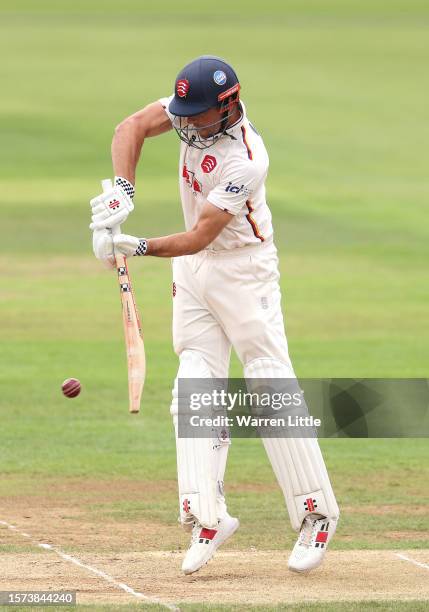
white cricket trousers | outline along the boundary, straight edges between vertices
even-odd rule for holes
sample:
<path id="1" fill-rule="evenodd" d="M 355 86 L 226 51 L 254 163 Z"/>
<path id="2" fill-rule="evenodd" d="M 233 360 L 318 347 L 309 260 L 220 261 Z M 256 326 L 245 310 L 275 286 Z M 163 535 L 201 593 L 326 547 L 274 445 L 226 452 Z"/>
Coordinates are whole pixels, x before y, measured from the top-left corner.
<path id="1" fill-rule="evenodd" d="M 201 365 L 203 359 L 213 378 L 228 378 L 231 346 L 235 349 L 243 365 L 245 376 L 252 378 L 287 377 L 295 376 L 289 357 L 281 306 L 277 251 L 272 241 L 258 245 L 227 251 L 215 251 L 205 250 L 195 255 L 175 258 L 173 262 L 173 339 L 176 353 L 186 355 L 187 377 L 199 378 L 204 370 Z M 317 507 L 321 515 L 338 520 L 339 511 L 317 440 L 313 438 L 263 438 L 262 441 L 284 495 L 293 529 L 299 530 L 305 517 Z M 211 443 L 206 446 L 207 464 L 212 460 L 214 467 L 204 473 L 212 474 L 210 494 L 203 493 L 205 478 L 204 474 L 198 479 L 202 459 L 192 440 L 183 439 L 177 446 L 179 489 L 179 500 L 182 524 L 188 523 L 188 506 L 197 507 L 201 516 L 208 517 L 206 526 L 211 526 L 226 513 L 226 504 L 223 492 L 223 481 L 229 445 L 223 443 L 216 449 Z M 172 408 L 172 415 L 177 414 L 177 380 Z M 213 496 L 215 480 L 218 487 L 216 503 Z M 201 370 L 194 373 L 192 367 Z"/>
<path id="2" fill-rule="evenodd" d="M 290 366 L 290 362 L 281 306 L 277 250 L 272 240 L 260 244 L 224 251 L 204 250 L 194 255 L 173 258 L 173 341 L 175 352 L 179 354 L 186 349 L 198 351 L 204 358 L 214 378 L 224 378 L 228 376 L 231 346 L 233 346 L 243 366 L 255 359 L 267 357 L 279 360 Z"/>

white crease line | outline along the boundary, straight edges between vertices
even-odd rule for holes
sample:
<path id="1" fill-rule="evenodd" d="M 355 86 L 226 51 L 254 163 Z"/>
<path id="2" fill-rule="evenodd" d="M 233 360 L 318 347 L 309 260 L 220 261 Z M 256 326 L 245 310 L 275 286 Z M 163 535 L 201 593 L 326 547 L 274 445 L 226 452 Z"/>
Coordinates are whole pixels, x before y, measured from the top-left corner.
<path id="1" fill-rule="evenodd" d="M 28 533 L 22 532 L 15 526 L 4 521 L 0 520 L 0 524 L 1 524 L 25 537 L 30 538 L 35 545 L 43 549 L 52 551 L 64 559 L 95 574 L 114 586 L 137 598 L 151 603 L 160 605 L 175 612 L 180 612 L 179 608 L 173 605 L 163 602 L 157 598 L 148 596 L 140 592 L 136 591 L 124 583 L 118 582 L 111 576 L 104 572 L 82 562 L 78 559 L 61 551 L 61 550 L 49 544 L 41 543 L 34 540 Z"/>
<path id="2" fill-rule="evenodd" d="M 419 562 L 400 553 L 394 553 L 395 555 L 403 560 L 407 561 L 419 567 L 429 570 L 429 565 Z"/>

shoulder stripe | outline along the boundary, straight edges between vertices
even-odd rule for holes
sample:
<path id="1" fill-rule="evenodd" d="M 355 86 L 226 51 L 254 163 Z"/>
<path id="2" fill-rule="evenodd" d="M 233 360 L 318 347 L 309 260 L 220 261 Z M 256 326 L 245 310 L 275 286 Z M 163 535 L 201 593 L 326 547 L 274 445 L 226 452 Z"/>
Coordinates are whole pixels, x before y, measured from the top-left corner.
<path id="1" fill-rule="evenodd" d="M 246 135 L 246 130 L 244 126 L 241 126 L 242 137 L 244 145 L 246 146 L 248 157 L 251 160 L 253 160 L 253 156 L 252 151 L 249 146 L 247 142 Z"/>

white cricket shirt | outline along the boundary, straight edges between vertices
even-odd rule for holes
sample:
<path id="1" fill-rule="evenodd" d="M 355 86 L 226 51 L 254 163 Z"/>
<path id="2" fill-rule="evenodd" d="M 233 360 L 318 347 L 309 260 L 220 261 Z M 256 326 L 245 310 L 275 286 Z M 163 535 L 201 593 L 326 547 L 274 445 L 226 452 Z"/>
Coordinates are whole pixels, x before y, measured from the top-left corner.
<path id="1" fill-rule="evenodd" d="M 269 158 L 262 139 L 247 119 L 245 108 L 241 102 L 243 115 L 239 121 L 227 130 L 232 137 L 224 135 L 208 149 L 200 150 L 181 141 L 179 168 L 179 185 L 186 230 L 192 229 L 199 218 L 205 200 L 230 213 L 235 216 L 207 248 L 217 250 L 232 249 L 263 242 L 272 237 L 273 231 L 270 210 L 266 202 L 265 183 L 269 165 Z M 159 100 L 171 121 L 174 116 L 167 110 L 173 96 Z"/>

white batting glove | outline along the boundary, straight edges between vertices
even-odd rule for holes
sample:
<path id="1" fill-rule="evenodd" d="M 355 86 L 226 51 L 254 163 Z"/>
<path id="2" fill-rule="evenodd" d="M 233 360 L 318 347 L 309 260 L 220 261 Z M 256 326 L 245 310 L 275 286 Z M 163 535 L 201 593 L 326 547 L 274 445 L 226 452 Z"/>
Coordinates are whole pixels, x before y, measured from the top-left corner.
<path id="1" fill-rule="evenodd" d="M 124 189 L 117 184 L 111 189 L 90 200 L 90 204 L 92 209 L 92 222 L 89 227 L 93 230 L 110 229 L 124 222 L 127 218 L 129 214 L 134 208 L 133 202 Z"/>
<path id="2" fill-rule="evenodd" d="M 111 230 L 106 229 L 100 230 L 94 230 L 93 235 L 93 250 L 95 255 L 97 259 L 101 260 L 104 265 L 108 268 L 112 268 L 115 267 L 115 262 L 113 242 Z"/>
<path id="3" fill-rule="evenodd" d="M 130 235 L 122 234 L 116 234 L 113 238 L 114 249 L 120 252 L 127 257 L 135 256 L 139 256 L 146 255 L 147 249 L 147 243 L 145 239 L 140 239 L 136 237 Z"/>

